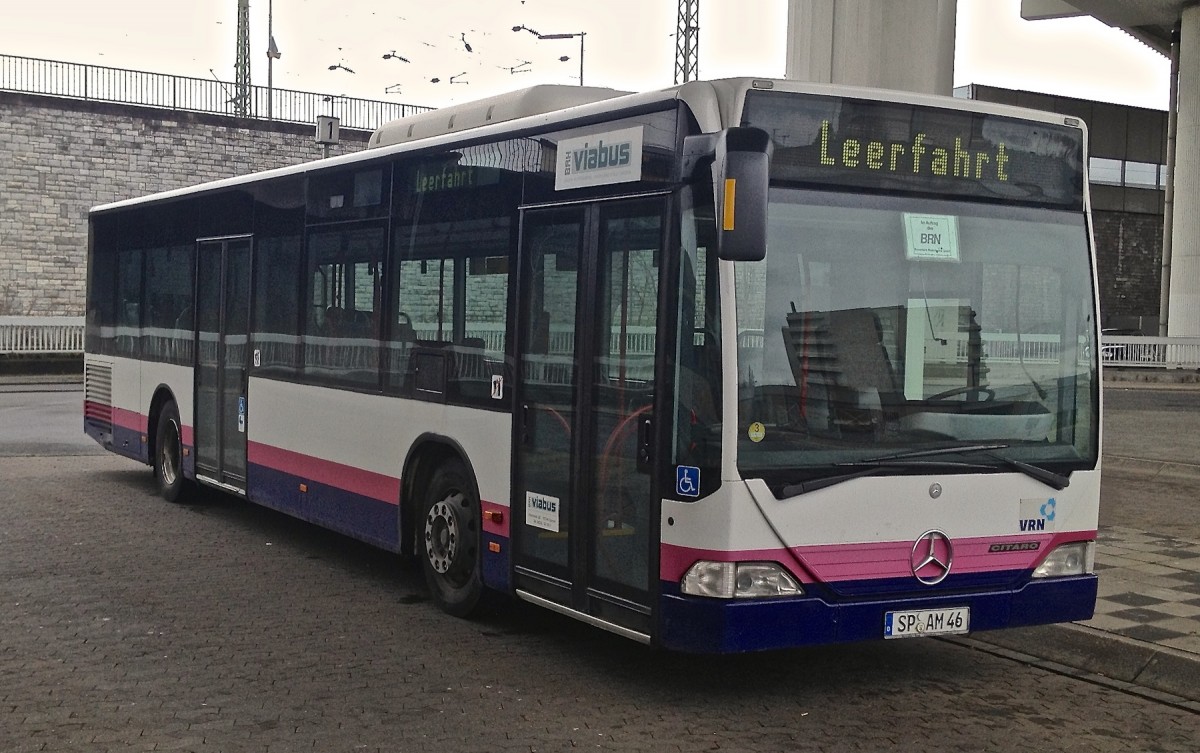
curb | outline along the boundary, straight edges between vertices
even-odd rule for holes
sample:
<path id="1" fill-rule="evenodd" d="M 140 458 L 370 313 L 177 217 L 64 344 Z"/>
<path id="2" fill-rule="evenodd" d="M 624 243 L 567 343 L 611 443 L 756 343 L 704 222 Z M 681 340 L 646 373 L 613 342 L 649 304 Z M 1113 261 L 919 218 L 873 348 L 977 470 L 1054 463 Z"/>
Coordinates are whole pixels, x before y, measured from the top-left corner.
<path id="1" fill-rule="evenodd" d="M 961 645 L 974 648 L 981 644 L 1052 662 L 1122 684 L 1146 689 L 1174 697 L 1175 704 L 1200 713 L 1200 656 L 1071 623 L 975 633 L 966 638 L 952 641 Z"/>
<path id="2" fill-rule="evenodd" d="M 83 374 L 73 374 L 0 374 L 0 387 L 33 387 L 63 385 L 83 385 Z"/>
<path id="3" fill-rule="evenodd" d="M 1200 387 L 1200 369 L 1171 369 L 1160 367 L 1125 367 L 1103 366 L 1103 385 L 1108 386 L 1153 388 L 1168 388 L 1195 389 Z"/>
<path id="4" fill-rule="evenodd" d="M 1155 477 L 1174 478 L 1186 480 L 1200 480 L 1200 464 L 1158 460 L 1117 455 L 1111 455 L 1106 453 L 1102 455 L 1101 469 L 1146 474 Z"/>

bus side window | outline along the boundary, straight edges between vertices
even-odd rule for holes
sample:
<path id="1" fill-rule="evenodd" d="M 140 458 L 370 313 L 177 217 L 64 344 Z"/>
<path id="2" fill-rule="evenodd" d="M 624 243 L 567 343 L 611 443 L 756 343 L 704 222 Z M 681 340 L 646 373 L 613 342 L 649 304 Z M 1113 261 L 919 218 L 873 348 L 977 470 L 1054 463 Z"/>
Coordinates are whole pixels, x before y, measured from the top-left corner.
<path id="1" fill-rule="evenodd" d="M 378 312 L 381 306 L 383 242 L 386 234 L 382 225 L 374 223 L 355 223 L 313 233 L 309 236 L 310 278 L 312 287 L 309 295 L 310 319 L 305 348 L 305 371 L 308 378 L 320 382 L 349 383 L 357 385 L 376 385 L 379 379 Z"/>

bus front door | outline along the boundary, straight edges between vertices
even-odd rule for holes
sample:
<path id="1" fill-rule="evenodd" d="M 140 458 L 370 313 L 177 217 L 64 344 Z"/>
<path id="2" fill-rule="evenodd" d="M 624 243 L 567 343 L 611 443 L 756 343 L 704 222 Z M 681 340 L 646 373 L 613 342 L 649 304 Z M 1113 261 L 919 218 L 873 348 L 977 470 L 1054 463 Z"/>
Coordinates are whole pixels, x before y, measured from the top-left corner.
<path id="1" fill-rule="evenodd" d="M 250 237 L 238 237 L 198 241 L 197 307 L 196 314 L 197 340 L 194 433 L 196 473 L 202 480 L 243 493 L 246 487 L 247 354 L 250 278 Z"/>
<path id="2" fill-rule="evenodd" d="M 667 344 L 658 336 L 660 256 L 664 246 L 666 198 L 654 197 L 525 210 L 522 221 L 516 418 L 512 507 L 515 584 L 521 596 L 634 637 L 650 637 L 657 580 L 657 517 L 651 468 L 657 354 Z"/>

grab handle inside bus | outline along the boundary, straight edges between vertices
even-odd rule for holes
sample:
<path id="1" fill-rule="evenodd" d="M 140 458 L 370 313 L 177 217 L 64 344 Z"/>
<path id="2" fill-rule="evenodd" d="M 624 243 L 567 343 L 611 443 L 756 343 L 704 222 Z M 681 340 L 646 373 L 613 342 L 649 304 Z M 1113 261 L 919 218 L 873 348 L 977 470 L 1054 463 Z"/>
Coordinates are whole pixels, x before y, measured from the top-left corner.
<path id="1" fill-rule="evenodd" d="M 714 194 L 714 216 L 718 241 L 718 258 L 737 261 L 757 261 L 765 258 L 769 172 L 772 143 L 768 132 L 754 127 L 732 127 L 718 133 L 689 138 L 685 150 L 694 161 L 698 157 L 712 155 L 711 172 Z"/>

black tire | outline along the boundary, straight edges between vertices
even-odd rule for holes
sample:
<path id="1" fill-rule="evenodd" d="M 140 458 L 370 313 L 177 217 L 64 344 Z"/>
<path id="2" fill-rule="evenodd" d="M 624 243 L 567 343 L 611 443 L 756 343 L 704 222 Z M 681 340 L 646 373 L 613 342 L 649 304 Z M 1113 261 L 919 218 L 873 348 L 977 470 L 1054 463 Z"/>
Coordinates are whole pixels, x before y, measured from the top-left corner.
<path id="1" fill-rule="evenodd" d="M 169 401 L 162 407 L 157 424 L 152 462 L 155 477 L 160 495 L 168 502 L 186 502 L 186 493 L 187 481 L 184 476 L 182 462 L 183 457 L 181 425 L 177 406 L 174 401 Z"/>
<path id="2" fill-rule="evenodd" d="M 471 475 L 459 460 L 444 462 L 436 471 L 428 487 L 417 523 L 421 566 L 433 600 L 444 612 L 459 617 L 468 617 L 475 613 L 480 605 L 484 590 L 481 572 L 481 543 L 480 505 Z"/>

